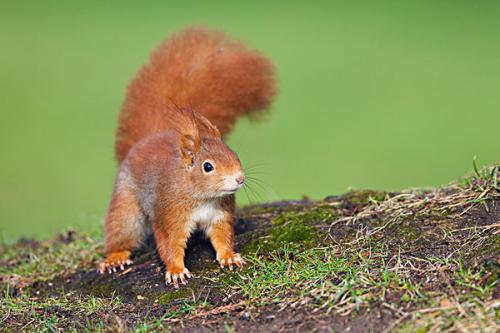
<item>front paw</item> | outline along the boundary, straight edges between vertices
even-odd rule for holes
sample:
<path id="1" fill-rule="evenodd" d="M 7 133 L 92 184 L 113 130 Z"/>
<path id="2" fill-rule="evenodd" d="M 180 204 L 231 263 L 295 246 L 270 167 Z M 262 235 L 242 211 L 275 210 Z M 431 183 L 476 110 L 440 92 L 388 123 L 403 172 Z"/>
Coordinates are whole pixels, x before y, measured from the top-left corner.
<path id="1" fill-rule="evenodd" d="M 187 279 L 192 277 L 192 275 L 189 271 L 188 269 L 183 267 L 184 268 L 172 269 L 167 269 L 167 271 L 165 275 L 165 281 L 167 285 L 172 285 L 176 288 L 180 287 L 179 286 L 178 283 L 181 282 L 181 284 L 186 285 L 187 283 Z"/>
<path id="2" fill-rule="evenodd" d="M 98 268 L 98 273 L 103 274 L 106 272 L 110 273 L 116 272 L 117 268 L 124 270 L 125 266 L 133 264 L 130 258 L 131 251 L 120 251 L 118 252 L 113 252 L 107 255 L 107 256 L 103 261 L 99 263 Z"/>
<path id="3" fill-rule="evenodd" d="M 231 252 L 221 256 L 217 255 L 217 261 L 219 262 L 220 266 L 222 269 L 226 267 L 228 267 L 232 272 L 233 268 L 233 264 L 234 265 L 239 268 L 241 268 L 245 263 L 245 261 L 240 257 L 242 256 L 238 253 L 233 253 Z"/>

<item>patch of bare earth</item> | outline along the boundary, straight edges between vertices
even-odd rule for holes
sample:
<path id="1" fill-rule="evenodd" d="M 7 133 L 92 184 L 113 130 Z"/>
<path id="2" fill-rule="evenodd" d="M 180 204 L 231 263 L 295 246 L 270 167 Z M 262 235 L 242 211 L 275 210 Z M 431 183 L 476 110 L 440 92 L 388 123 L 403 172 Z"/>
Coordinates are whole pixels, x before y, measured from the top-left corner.
<path id="1" fill-rule="evenodd" d="M 307 331 L 326 332 L 444 331 L 497 332 L 500 327 L 500 193 L 496 171 L 470 179 L 464 184 L 426 191 L 415 190 L 402 193 L 384 193 L 373 191 L 357 191 L 319 201 L 282 202 L 249 207 L 239 211 L 236 223 L 238 250 L 244 253 L 249 263 L 243 271 L 221 272 L 216 264 L 211 246 L 201 235 L 195 235 L 189 244 L 186 265 L 194 274 L 188 286 L 176 290 L 163 284 L 164 267 L 156 254 L 152 240 L 142 249 L 134 253 L 134 265 L 111 275 L 99 275 L 93 268 L 99 258 L 86 256 L 74 259 L 74 265 L 46 278 L 28 276 L 19 269 L 26 258 L 3 257 L 2 282 L 8 288 L 2 304 L 2 326 L 5 331 L 33 330 L 50 328 L 83 331 L 159 331 L 166 330 L 196 332 L 212 331 L 299 332 Z M 99 306 L 89 307 L 84 317 L 69 304 L 56 302 L 64 298 L 70 302 L 101 302 Z M 64 247 L 80 241 L 78 237 L 69 240 L 64 237 L 54 242 Z M 34 243 L 15 246 L 40 248 L 40 243 Z"/>

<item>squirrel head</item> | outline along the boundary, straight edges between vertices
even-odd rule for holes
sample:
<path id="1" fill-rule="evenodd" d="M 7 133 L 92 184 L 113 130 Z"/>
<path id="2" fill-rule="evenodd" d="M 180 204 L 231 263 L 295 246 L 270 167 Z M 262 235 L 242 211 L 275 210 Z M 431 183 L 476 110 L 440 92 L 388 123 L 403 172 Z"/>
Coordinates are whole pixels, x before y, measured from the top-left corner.
<path id="1" fill-rule="evenodd" d="M 180 156 L 188 172 L 193 185 L 192 189 L 194 197 L 201 199 L 209 199 L 221 197 L 233 194 L 243 186 L 245 179 L 240 160 L 235 152 L 230 149 L 223 141 L 219 131 L 207 119 L 196 112 L 192 111 L 192 126 L 187 127 L 191 130 L 186 131 L 181 135 L 180 146 Z"/>

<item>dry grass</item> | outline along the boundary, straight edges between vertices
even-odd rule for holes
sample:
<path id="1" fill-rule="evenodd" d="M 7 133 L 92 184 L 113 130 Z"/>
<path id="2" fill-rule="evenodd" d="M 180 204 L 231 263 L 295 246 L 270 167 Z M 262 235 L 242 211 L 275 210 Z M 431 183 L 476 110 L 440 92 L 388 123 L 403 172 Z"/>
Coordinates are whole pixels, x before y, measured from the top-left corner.
<path id="1" fill-rule="evenodd" d="M 248 329 L 259 329 L 258 322 L 248 322 L 252 316 L 259 316 L 262 308 L 267 318 L 297 311 L 306 313 L 313 326 L 320 321 L 324 323 L 321 329 L 363 331 L 367 326 L 353 328 L 349 325 L 361 317 L 367 325 L 376 324 L 387 332 L 500 332 L 500 235 L 500 191 L 498 187 L 498 166 L 477 173 L 461 182 L 443 188 L 426 190 L 411 190 L 401 193 L 365 197 L 350 201 L 340 197 L 314 203 L 295 204 L 257 209 L 242 218 L 248 221 L 259 219 L 259 223 L 267 221 L 266 232 L 250 234 L 249 241 L 267 245 L 264 250 L 245 255 L 249 265 L 243 270 L 221 274 L 208 268 L 189 284 L 192 289 L 176 298 L 162 287 L 145 284 L 134 285 L 146 298 L 123 301 L 114 297 L 79 294 L 72 291 L 39 297 L 35 285 L 40 282 L 46 283 L 76 272 L 77 268 L 93 269 L 101 245 L 91 237 L 79 234 L 59 237 L 51 241 L 20 244 L 2 249 L 0 274 L 7 287 L 0 314 L 10 331 L 16 331 L 20 328 L 50 332 L 56 329 L 102 331 L 110 329 L 121 332 L 149 332 L 170 329 L 196 329 L 203 323 L 210 323 L 221 330 L 231 330 L 239 324 Z M 135 282 L 133 276 L 149 282 L 158 271 L 147 261 L 138 266 L 132 266 L 121 278 L 119 287 L 116 280 L 98 280 L 91 274 L 75 275 L 83 279 L 110 284 L 109 288 L 130 288 L 125 281 Z M 130 322 L 131 313 L 142 313 L 145 307 L 155 308 L 154 314 Z M 90 323 L 75 318 L 84 314 L 91 315 Z M 166 295 L 167 303 L 152 302 Z M 218 320 L 226 315 L 230 322 Z M 66 285 L 62 283 L 57 286 L 64 289 Z M 113 316 L 106 312 L 113 308 Z M 346 326 L 335 326 L 344 321 Z"/>

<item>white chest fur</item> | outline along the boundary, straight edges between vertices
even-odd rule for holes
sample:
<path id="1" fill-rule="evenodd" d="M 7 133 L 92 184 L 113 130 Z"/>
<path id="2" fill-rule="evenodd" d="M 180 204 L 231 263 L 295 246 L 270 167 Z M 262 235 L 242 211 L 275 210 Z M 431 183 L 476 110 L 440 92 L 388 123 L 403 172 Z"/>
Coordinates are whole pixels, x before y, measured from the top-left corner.
<path id="1" fill-rule="evenodd" d="M 197 227 L 204 230 L 208 231 L 211 226 L 224 218 L 225 213 L 221 208 L 219 202 L 215 201 L 211 201 L 204 203 L 195 208 L 190 217 L 190 229 L 192 230 Z"/>

